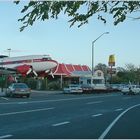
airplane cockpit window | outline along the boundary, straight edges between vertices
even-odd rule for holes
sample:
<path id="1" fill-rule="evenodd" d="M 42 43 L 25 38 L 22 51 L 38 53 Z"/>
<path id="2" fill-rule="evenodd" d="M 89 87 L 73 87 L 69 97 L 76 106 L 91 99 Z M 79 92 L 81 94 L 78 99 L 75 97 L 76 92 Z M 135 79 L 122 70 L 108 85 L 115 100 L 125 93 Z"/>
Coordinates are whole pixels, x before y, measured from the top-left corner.
<path id="1" fill-rule="evenodd" d="M 0 58 L 4 58 L 9 56 L 4 55 L 0 55 Z"/>
<path id="2" fill-rule="evenodd" d="M 44 57 L 43 60 L 52 60 L 51 57 Z"/>

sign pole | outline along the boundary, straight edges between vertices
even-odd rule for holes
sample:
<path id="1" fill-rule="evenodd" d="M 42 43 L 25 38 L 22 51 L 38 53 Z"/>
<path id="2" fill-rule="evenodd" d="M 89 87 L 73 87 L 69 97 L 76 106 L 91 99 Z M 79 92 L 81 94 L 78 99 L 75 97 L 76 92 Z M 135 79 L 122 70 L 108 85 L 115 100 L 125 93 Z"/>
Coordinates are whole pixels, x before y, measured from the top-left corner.
<path id="1" fill-rule="evenodd" d="M 112 67 L 115 66 L 115 59 L 114 55 L 110 55 L 109 57 L 109 61 L 108 64 L 110 67 L 110 72 L 109 70 L 110 74 L 110 84 L 112 84 L 112 76 L 113 72 Z"/>

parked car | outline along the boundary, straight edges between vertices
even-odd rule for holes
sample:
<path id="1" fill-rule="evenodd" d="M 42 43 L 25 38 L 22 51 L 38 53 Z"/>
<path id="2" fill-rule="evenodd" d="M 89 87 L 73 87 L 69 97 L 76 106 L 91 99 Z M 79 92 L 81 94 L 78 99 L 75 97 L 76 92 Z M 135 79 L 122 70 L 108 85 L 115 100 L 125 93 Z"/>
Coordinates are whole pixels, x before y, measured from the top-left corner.
<path id="1" fill-rule="evenodd" d="M 66 93 L 82 93 L 83 91 L 80 85 L 76 84 L 70 84 L 69 86 L 63 89 L 63 92 Z"/>
<path id="2" fill-rule="evenodd" d="M 6 96 L 11 97 L 17 96 L 24 97 L 22 96 L 30 97 L 31 91 L 31 89 L 26 85 L 28 84 L 22 83 L 13 83 L 7 88 L 6 92 Z"/>
<path id="3" fill-rule="evenodd" d="M 114 91 L 119 91 L 119 84 L 111 84 L 110 86 L 110 90 L 111 89 Z"/>
<path id="4" fill-rule="evenodd" d="M 127 94 L 129 91 L 129 85 L 126 85 L 122 87 L 121 91 L 123 94 Z"/>
<path id="5" fill-rule="evenodd" d="M 140 94 L 140 86 L 138 85 L 126 85 L 128 86 L 124 86 L 121 91 L 124 95 L 127 94 L 132 94 L 133 95 Z"/>
<path id="6" fill-rule="evenodd" d="M 132 94 L 140 94 L 140 86 L 138 85 L 133 85 L 132 90 L 130 87 L 130 92 L 132 92 Z"/>

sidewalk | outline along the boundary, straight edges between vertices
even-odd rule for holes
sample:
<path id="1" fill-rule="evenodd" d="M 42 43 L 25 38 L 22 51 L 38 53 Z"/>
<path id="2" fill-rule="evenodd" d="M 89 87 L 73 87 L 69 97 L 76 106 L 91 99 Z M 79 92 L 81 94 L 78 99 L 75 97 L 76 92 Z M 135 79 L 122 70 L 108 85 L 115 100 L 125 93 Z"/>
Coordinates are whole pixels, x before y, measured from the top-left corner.
<path id="1" fill-rule="evenodd" d="M 32 94 L 38 93 L 39 95 L 39 93 L 48 94 L 60 94 L 64 92 L 62 91 L 55 91 L 41 90 L 31 90 Z M 1 89 L 0 87 L 0 97 L 5 96 L 5 92 L 6 88 L 5 90 L 4 88 L 2 93 Z"/>
<path id="2" fill-rule="evenodd" d="M 0 87 L 0 97 L 6 96 L 5 95 L 5 88 L 2 93 L 1 89 Z"/>

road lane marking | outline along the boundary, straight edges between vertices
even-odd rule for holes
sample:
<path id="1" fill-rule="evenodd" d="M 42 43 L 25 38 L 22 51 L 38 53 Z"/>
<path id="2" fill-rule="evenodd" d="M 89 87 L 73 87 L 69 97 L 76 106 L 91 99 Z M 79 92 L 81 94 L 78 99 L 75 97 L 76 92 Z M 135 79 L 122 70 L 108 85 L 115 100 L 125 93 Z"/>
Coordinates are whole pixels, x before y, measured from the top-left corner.
<path id="1" fill-rule="evenodd" d="M 125 97 L 121 99 L 127 100 L 125 99 L 131 99 L 131 97 Z"/>
<path id="2" fill-rule="evenodd" d="M 124 109 L 120 108 L 118 109 L 114 110 L 116 111 L 122 111 Z"/>
<path id="3" fill-rule="evenodd" d="M 0 139 L 8 138 L 14 136 L 12 135 L 3 135 L 5 136 L 0 136 Z"/>
<path id="4" fill-rule="evenodd" d="M 27 104 L 29 102 L 18 102 L 18 104 Z"/>
<path id="5" fill-rule="evenodd" d="M 10 100 L 8 98 L 2 97 L 1 98 L 5 100 Z"/>
<path id="6" fill-rule="evenodd" d="M 16 112 L 4 113 L 0 114 L 0 116 L 14 115 L 18 114 L 29 113 L 33 112 L 44 111 L 54 109 L 54 107 L 50 107 L 52 108 L 45 108 L 39 109 L 29 110 Z"/>
<path id="7" fill-rule="evenodd" d="M 120 118 L 126 113 L 130 110 L 136 107 L 140 106 L 140 104 L 138 104 L 133 106 L 132 106 L 127 109 L 124 111 L 119 115 L 117 115 L 119 116 L 115 118 L 117 119 L 114 119 L 112 123 L 108 126 L 98 139 L 104 139 L 111 129 Z"/>
<path id="8" fill-rule="evenodd" d="M 67 122 L 56 123 L 58 124 L 54 124 L 51 126 L 59 126 L 64 125 L 69 123 L 71 122 L 65 121 Z"/>
<path id="9" fill-rule="evenodd" d="M 91 102 L 85 103 L 89 105 L 90 104 L 96 104 L 104 102 L 102 101 L 94 101 L 96 102 Z"/>
<path id="10" fill-rule="evenodd" d="M 92 117 L 97 117 L 102 115 L 104 114 L 94 114 L 96 115 L 92 115 Z"/>
<path id="11" fill-rule="evenodd" d="M 118 95 L 103 95 L 105 96 L 100 96 L 94 97 L 96 96 L 84 97 L 80 97 L 67 99 L 62 98 L 62 99 L 46 100 L 38 101 L 30 101 L 27 103 L 37 103 L 48 102 L 52 102 L 57 101 L 55 102 L 60 101 L 68 101 L 75 100 L 88 99 L 96 98 L 107 97 L 112 97 L 113 96 L 114 97 Z"/>

